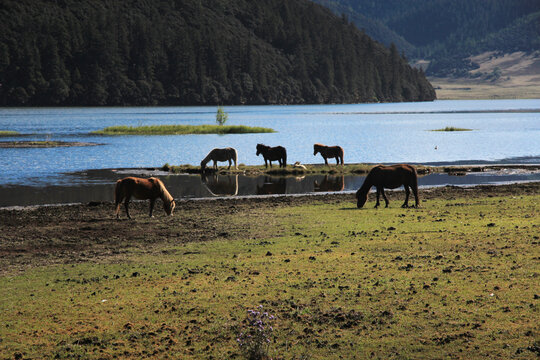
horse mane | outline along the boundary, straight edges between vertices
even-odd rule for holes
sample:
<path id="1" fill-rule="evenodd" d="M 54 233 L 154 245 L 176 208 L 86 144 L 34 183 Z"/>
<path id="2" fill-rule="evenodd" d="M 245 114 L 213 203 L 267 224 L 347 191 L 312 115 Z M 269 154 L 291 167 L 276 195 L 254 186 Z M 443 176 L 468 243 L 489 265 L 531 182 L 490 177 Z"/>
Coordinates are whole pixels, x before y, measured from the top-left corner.
<path id="1" fill-rule="evenodd" d="M 153 177 L 149 179 L 151 179 L 158 185 L 161 199 L 165 202 L 166 201 L 170 204 L 174 199 L 170 194 L 161 180 Z"/>
<path id="2" fill-rule="evenodd" d="M 205 166 L 211 159 L 211 158 L 213 150 L 211 150 L 207 155 L 201 162 L 201 167 L 204 163 Z"/>

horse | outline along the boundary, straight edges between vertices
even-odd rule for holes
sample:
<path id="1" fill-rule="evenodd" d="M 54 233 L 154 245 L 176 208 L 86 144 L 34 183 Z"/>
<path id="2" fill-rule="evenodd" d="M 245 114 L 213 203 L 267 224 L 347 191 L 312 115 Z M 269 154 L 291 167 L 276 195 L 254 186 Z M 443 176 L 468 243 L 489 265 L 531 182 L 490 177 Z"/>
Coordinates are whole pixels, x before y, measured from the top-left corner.
<path id="1" fill-rule="evenodd" d="M 258 157 L 261 153 L 265 161 L 265 168 L 269 167 L 267 161 L 270 163 L 270 167 L 272 167 L 272 161 L 276 160 L 279 162 L 279 166 L 285 168 L 286 166 L 286 162 L 287 156 L 285 148 L 281 146 L 271 147 L 261 144 L 257 144 L 256 148 L 257 150 L 256 154 Z"/>
<path id="2" fill-rule="evenodd" d="M 237 163 L 237 153 L 236 149 L 229 147 L 225 148 L 215 148 L 209 152 L 207 156 L 201 161 L 201 172 L 205 171 L 207 163 L 212 160 L 213 162 L 213 169 L 218 170 L 217 162 L 220 161 L 222 162 L 227 161 L 229 162 L 228 170 L 231 166 L 231 160 L 234 161 L 234 165 L 236 170 L 238 170 Z"/>
<path id="3" fill-rule="evenodd" d="M 419 206 L 417 178 L 417 171 L 413 166 L 405 164 L 398 164 L 389 166 L 379 165 L 375 166 L 368 174 L 363 184 L 356 193 L 357 203 L 357 208 L 362 208 L 367 200 L 367 195 L 372 186 L 376 186 L 377 191 L 376 196 L 376 203 L 375 208 L 379 207 L 379 197 L 381 193 L 386 203 L 386 207 L 388 207 L 389 202 L 384 192 L 384 188 L 394 189 L 404 185 L 406 195 L 404 204 L 401 206 L 404 208 L 408 207 L 408 201 L 410 192 L 409 188 L 412 189 L 415 199 L 415 207 Z"/>
<path id="4" fill-rule="evenodd" d="M 166 189 L 162 181 L 157 178 L 152 177 L 147 179 L 134 177 L 127 177 L 117 181 L 115 188 L 115 195 L 116 217 L 119 218 L 120 207 L 120 203 L 125 199 L 124 203 L 126 212 L 128 218 L 131 219 L 128 208 L 129 202 L 132 196 L 140 200 L 150 199 L 150 207 L 149 216 L 152 217 L 153 208 L 156 200 L 159 196 L 163 202 L 164 209 L 167 215 L 171 216 L 175 207 L 175 203 L 174 199 Z"/>
<path id="5" fill-rule="evenodd" d="M 314 157 L 319 152 L 324 159 L 325 163 L 328 167 L 328 158 L 336 158 L 336 165 L 339 165 L 340 161 L 342 165 L 344 164 L 343 160 L 344 154 L 343 148 L 339 146 L 327 146 L 320 144 L 316 143 L 314 146 Z"/>

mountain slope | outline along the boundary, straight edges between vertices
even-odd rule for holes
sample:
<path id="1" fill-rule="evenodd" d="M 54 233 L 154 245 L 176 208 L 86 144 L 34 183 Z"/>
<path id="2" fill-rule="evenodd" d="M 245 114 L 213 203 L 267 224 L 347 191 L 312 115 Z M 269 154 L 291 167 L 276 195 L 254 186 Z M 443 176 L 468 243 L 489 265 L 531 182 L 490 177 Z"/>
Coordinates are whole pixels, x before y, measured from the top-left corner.
<path id="1" fill-rule="evenodd" d="M 394 37 L 403 38 L 406 42 L 406 46 L 402 47 L 401 43 L 396 45 L 411 58 L 423 58 L 434 62 L 427 70 L 428 75 L 446 75 L 465 76 L 474 66 L 467 58 L 488 51 L 507 53 L 518 51 L 531 52 L 536 50 L 540 41 L 540 28 L 539 24 L 540 0 L 429 0 L 390 0 L 382 2 L 374 2 L 370 0 L 313 0 L 329 6 L 337 15 L 343 13 L 354 18 L 361 14 L 383 24 L 395 33 Z M 386 41 L 370 30 L 366 28 L 366 33 L 380 41 Z M 361 28 L 363 23 L 357 23 Z"/>
<path id="2" fill-rule="evenodd" d="M 0 5 L 0 105 L 157 105 L 323 103 L 383 101 L 417 101 L 435 99 L 434 90 L 421 71 L 411 68 L 395 48 L 386 48 L 373 40 L 346 21 L 335 16 L 325 8 L 306 0 L 269 0 L 254 2 L 248 0 L 122 1 L 98 0 L 4 0 Z"/>

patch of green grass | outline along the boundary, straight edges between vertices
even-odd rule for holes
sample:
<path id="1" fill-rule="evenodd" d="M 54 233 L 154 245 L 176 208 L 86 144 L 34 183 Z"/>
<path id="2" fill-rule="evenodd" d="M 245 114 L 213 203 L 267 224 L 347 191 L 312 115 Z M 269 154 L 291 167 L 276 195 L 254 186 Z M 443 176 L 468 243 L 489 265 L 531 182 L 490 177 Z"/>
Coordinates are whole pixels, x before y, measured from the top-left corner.
<path id="1" fill-rule="evenodd" d="M 224 162 L 219 167 L 219 171 L 234 174 L 236 173 L 251 176 L 257 176 L 265 174 L 276 176 L 289 176 L 308 175 L 321 174 L 333 176 L 340 176 L 348 174 L 366 174 L 372 169 L 374 165 L 368 164 L 351 164 L 339 165 L 331 164 L 327 166 L 323 164 L 304 164 L 302 168 L 290 164 L 285 168 L 281 168 L 276 165 L 267 168 L 263 165 L 252 165 L 238 164 L 238 171 L 232 167 L 227 171 L 228 163 Z M 174 173 L 190 173 L 188 174 L 200 173 L 200 167 L 192 165 L 170 165 L 167 163 L 162 166 L 162 170 Z M 442 171 L 441 168 L 419 165 L 416 166 L 418 174 L 424 174 Z M 207 172 L 213 169 L 207 168 Z"/>
<path id="2" fill-rule="evenodd" d="M 15 136 L 20 135 L 20 133 L 16 131 L 0 130 L 0 137 L 4 137 Z"/>
<path id="3" fill-rule="evenodd" d="M 463 128 L 451 127 L 448 126 L 442 129 L 440 129 L 430 130 L 433 131 L 446 132 L 463 131 L 472 131 L 472 129 Z"/>
<path id="4" fill-rule="evenodd" d="M 424 201 L 420 209 L 400 209 L 401 201 L 394 200 L 389 209 L 373 209 L 373 198 L 363 210 L 356 210 L 354 202 L 322 201 L 307 205 L 263 208 L 255 207 L 242 214 L 234 206 L 218 220 L 244 232 L 240 238 L 233 231 L 221 240 L 181 244 L 155 255 L 140 252 L 121 262 L 78 264 L 37 268 L 19 275 L 0 278 L 2 318 L 0 352 L 7 358 L 19 352 L 25 358 L 137 358 L 145 356 L 183 358 L 238 358 L 241 353 L 236 343 L 247 310 L 263 304 L 265 310 L 277 316 L 269 355 L 275 358 L 404 358 L 408 359 L 453 358 L 535 358 L 540 335 L 537 323 L 540 307 L 538 296 L 538 239 L 540 194 L 515 197 L 482 197 Z M 180 214 L 179 222 L 187 227 L 188 221 Z M 165 224 L 155 223 L 157 229 Z"/>
<path id="5" fill-rule="evenodd" d="M 158 125 L 154 126 L 139 126 L 135 127 L 129 126 L 117 126 L 107 127 L 102 130 L 92 132 L 92 134 L 103 135 L 175 135 L 198 134 L 233 134 L 256 133 L 270 133 L 275 132 L 274 129 L 261 127 L 252 127 L 240 125 Z"/>

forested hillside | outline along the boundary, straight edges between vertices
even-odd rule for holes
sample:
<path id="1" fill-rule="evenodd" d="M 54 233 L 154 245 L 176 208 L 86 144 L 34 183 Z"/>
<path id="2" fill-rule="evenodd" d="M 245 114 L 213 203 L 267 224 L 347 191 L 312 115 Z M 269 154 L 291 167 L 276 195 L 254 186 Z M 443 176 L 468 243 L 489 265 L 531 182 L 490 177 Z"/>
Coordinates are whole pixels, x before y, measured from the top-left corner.
<path id="1" fill-rule="evenodd" d="M 506 53 L 517 51 L 531 52 L 540 49 L 540 0 L 388 0 L 384 1 L 364 0 L 313 0 L 329 7 L 337 14 L 345 14 L 351 18 L 359 28 L 365 28 L 367 34 L 384 43 L 394 42 L 400 50 L 412 58 L 426 58 L 433 61 L 432 66 L 426 70 L 431 75 L 464 75 L 473 65 L 464 58 L 487 51 Z M 369 18 L 371 22 L 362 22 L 362 17 Z M 386 30 L 381 38 L 381 28 Z"/>
<path id="2" fill-rule="evenodd" d="M 411 68 L 395 47 L 387 48 L 374 41 L 346 20 L 335 16 L 327 9 L 306 0 L 165 0 L 161 1 L 104 0 L 3 0 L 0 4 L 0 106 L 101 105 L 158 105 L 250 104 L 315 103 L 434 100 L 434 90 L 421 71 Z"/>

